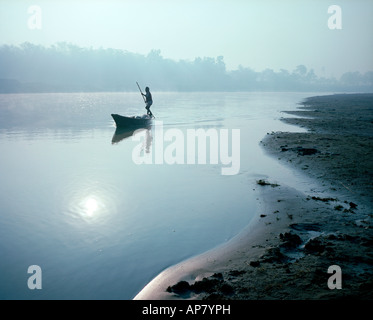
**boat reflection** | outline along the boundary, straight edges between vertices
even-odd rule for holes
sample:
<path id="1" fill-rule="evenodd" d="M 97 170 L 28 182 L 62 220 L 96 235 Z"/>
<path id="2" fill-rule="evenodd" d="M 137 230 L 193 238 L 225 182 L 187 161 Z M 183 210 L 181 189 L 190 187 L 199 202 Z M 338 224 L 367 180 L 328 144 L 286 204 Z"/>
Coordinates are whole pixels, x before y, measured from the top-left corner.
<path id="1" fill-rule="evenodd" d="M 146 131 L 146 149 L 149 149 L 151 145 L 152 137 L 151 130 L 151 126 L 146 126 L 148 127 L 140 127 L 120 128 L 116 128 L 115 132 L 112 138 L 112 144 L 116 144 L 123 140 L 124 140 L 131 137 L 136 133 L 136 134 L 140 132 Z"/>

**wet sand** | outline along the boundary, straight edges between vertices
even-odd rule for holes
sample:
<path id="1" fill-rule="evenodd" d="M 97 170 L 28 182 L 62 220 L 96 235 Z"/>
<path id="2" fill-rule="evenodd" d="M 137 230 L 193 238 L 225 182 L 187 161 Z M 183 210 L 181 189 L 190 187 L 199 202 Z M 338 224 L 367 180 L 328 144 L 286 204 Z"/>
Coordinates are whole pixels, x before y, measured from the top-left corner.
<path id="1" fill-rule="evenodd" d="M 256 218 L 246 229 L 226 244 L 169 268 L 161 273 L 138 294 L 134 299 L 222 299 L 226 300 L 305 299 L 373 299 L 373 293 L 373 159 L 373 94 L 351 94 L 314 97 L 305 100 L 298 111 L 286 112 L 285 122 L 307 128 L 307 133 L 270 132 L 260 143 L 270 156 L 275 157 L 285 165 L 300 170 L 311 177 L 319 187 L 306 194 L 288 187 L 285 180 L 274 185 L 271 181 L 256 181 L 261 194 L 261 206 Z M 341 267 L 341 289 L 329 289 L 328 280 L 333 274 L 327 271 L 332 264 Z"/>

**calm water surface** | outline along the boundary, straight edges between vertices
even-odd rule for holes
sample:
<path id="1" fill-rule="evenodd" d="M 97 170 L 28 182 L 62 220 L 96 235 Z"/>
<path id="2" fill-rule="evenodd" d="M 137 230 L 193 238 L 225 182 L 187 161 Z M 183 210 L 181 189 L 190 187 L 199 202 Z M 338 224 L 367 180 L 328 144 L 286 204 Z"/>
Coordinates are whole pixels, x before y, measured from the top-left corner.
<path id="1" fill-rule="evenodd" d="M 309 93 L 154 93 L 153 113 L 163 124 L 163 130 L 176 129 L 184 134 L 187 129 L 240 129 L 240 170 L 238 175 L 221 175 L 222 164 L 201 165 L 135 164 L 132 157 L 133 149 L 140 144 L 127 132 L 117 132 L 110 114 L 135 115 L 144 113 L 142 97 L 137 93 L 14 94 L 0 95 L 0 299 L 131 299 L 154 277 L 162 270 L 182 260 L 210 249 L 232 238 L 248 224 L 255 213 L 258 205 L 258 191 L 255 184 L 256 179 L 269 177 L 272 181 L 281 180 L 292 186 L 302 186 L 302 179 L 277 163 L 275 159 L 266 156 L 258 143 L 269 132 L 278 130 L 301 131 L 278 120 L 282 110 L 293 110 Z M 42 270 L 42 290 L 30 290 L 27 285 L 29 265 L 39 265 Z M 147 141 L 143 141 L 145 149 L 151 150 L 158 140 L 154 126 L 146 130 Z"/>

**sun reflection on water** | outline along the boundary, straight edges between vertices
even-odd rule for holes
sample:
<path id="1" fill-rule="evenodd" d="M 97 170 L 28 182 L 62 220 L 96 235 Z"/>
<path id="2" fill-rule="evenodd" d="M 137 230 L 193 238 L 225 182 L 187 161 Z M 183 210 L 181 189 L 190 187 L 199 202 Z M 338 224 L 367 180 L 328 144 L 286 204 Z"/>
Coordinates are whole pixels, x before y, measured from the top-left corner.
<path id="1" fill-rule="evenodd" d="M 97 226 L 109 223 L 115 218 L 117 211 L 117 191 L 113 184 L 109 183 L 106 183 L 102 177 L 96 180 L 90 179 L 85 173 L 84 176 L 75 176 L 69 180 L 69 182 L 63 186 L 63 190 L 58 191 L 58 195 L 61 197 L 61 201 L 65 210 L 63 211 L 65 221 L 75 227 L 81 228 L 87 226 L 87 223 L 92 226 Z"/>
<path id="2" fill-rule="evenodd" d="M 98 202 L 95 198 L 91 197 L 87 199 L 86 199 L 83 208 L 84 206 L 85 215 L 89 217 L 90 217 L 94 216 L 97 211 L 99 207 Z"/>

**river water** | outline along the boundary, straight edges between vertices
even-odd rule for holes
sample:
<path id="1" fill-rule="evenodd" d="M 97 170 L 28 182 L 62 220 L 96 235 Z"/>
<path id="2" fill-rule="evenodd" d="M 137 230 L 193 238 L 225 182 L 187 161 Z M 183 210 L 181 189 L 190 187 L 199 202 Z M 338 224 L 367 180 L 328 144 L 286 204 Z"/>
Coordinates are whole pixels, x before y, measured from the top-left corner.
<path id="1" fill-rule="evenodd" d="M 0 299 L 131 299 L 157 274 L 171 265 L 210 249 L 231 239 L 248 224 L 256 212 L 258 204 L 257 179 L 268 178 L 271 182 L 284 181 L 290 186 L 301 188 L 301 178 L 266 155 L 258 143 L 270 131 L 302 131 L 279 121 L 283 110 L 294 110 L 301 101 L 313 93 L 169 93 L 153 92 L 154 103 L 151 109 L 156 117 L 152 127 L 135 132 L 117 131 L 110 114 L 140 115 L 145 112 L 142 97 L 137 93 L 81 93 L 13 94 L 0 95 Z M 206 139 L 207 143 L 204 149 L 195 148 L 195 161 L 188 161 L 192 149 L 188 149 L 189 132 L 212 134 L 216 140 Z M 28 273 L 28 267 L 38 265 L 42 273 Z M 41 285 L 41 289 L 29 289 L 30 280 L 32 285 Z M 206 150 L 206 158 L 199 161 L 198 156 Z M 221 170 L 234 166 L 228 175 Z"/>

